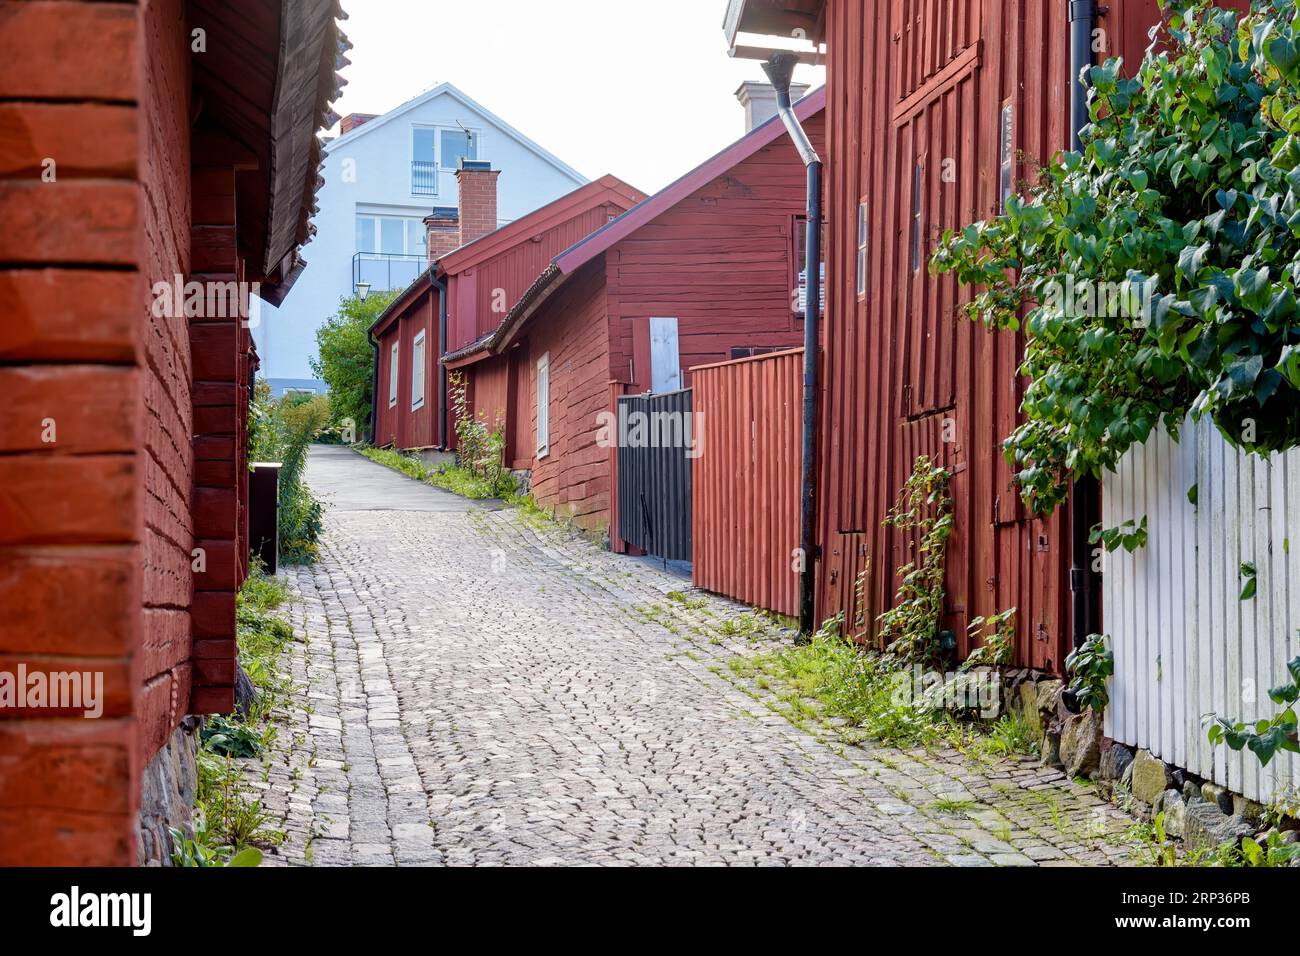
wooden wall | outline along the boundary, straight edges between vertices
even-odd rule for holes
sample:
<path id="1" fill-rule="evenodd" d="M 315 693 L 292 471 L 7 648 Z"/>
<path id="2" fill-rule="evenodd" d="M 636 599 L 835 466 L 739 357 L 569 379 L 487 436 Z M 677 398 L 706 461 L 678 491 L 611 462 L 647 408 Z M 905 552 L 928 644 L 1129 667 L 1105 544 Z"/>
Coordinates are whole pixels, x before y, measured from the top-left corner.
<path id="1" fill-rule="evenodd" d="M 912 559 L 910 543 L 880 526 L 920 453 L 950 468 L 957 528 L 949 546 L 946 625 L 963 639 L 969 618 L 1017 607 L 1019 662 L 1058 672 L 1068 646 L 1067 525 L 1063 513 L 1041 521 L 1023 512 L 1000 448 L 1016 422 L 1022 387 L 1017 370 L 1024 342 L 1016 334 L 984 332 L 955 312 L 969 297 L 951 278 L 934 279 L 924 267 L 941 231 L 993 215 L 999 209 L 1000 119 L 1004 105 L 1012 109 L 1015 150 L 1027 157 L 1014 165 L 1017 179 L 1033 176 L 1033 166 L 1067 144 L 1068 60 L 1066 4 L 1037 0 L 1010 3 L 970 0 L 939 6 L 912 0 L 833 0 L 828 5 L 829 233 L 826 353 L 821 461 L 823 555 L 819 577 L 820 607 L 826 616 L 842 610 L 858 637 L 871 639 L 876 617 L 892 605 L 897 583 L 895 569 Z M 868 203 L 869 242 L 866 293 L 856 294 L 857 207 Z M 913 255 L 914 227 L 919 231 L 919 258 Z"/>
<path id="2" fill-rule="evenodd" d="M 520 419 L 530 424 L 521 454 L 536 450 L 536 362 L 545 354 L 550 353 L 550 454 L 542 459 L 532 458 L 532 488 L 535 501 L 589 530 L 608 530 L 610 499 L 609 449 L 597 445 L 600 412 L 609 411 L 609 355 L 605 327 L 607 321 L 603 257 L 585 266 L 539 310 L 530 327 L 525 360 L 519 365 Z"/>
<path id="3" fill-rule="evenodd" d="M 806 210 L 806 172 L 789 137 L 782 136 L 615 245 L 607 254 L 611 369 L 614 378 L 638 391 L 650 388 L 649 318 L 675 316 L 678 320 L 681 368 L 730 360 L 732 347 L 792 348 L 803 344 L 803 322 L 793 311 L 795 222 Z M 805 124 L 817 148 L 824 148 L 824 119 L 819 113 Z"/>

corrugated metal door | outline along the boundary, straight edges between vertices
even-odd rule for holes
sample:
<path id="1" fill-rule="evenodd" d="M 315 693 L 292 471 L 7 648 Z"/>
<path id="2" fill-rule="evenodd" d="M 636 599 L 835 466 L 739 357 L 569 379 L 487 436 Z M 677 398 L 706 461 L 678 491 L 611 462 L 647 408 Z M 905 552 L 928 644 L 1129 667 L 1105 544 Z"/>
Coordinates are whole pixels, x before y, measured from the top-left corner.
<path id="1" fill-rule="evenodd" d="M 624 541 L 653 555 L 677 561 L 691 561 L 692 481 L 692 459 L 688 456 L 693 438 L 692 392 L 688 390 L 652 395 L 627 396 L 618 398 L 618 419 L 620 426 L 618 465 L 619 535 Z"/>
<path id="2" fill-rule="evenodd" d="M 1234 450 L 1211 425 L 1187 422 L 1177 444 L 1162 432 L 1129 453 L 1103 483 L 1103 522 L 1106 528 L 1147 517 L 1150 531 L 1146 547 L 1131 555 L 1123 551 L 1103 556 L 1104 629 L 1111 639 L 1116 669 L 1106 721 L 1107 736 L 1148 751 L 1255 800 L 1267 800 L 1280 785 L 1300 783 L 1300 761 L 1284 754 L 1262 769 L 1253 754 L 1208 747 L 1200 716 L 1211 711 L 1234 719 L 1253 719 L 1277 713 L 1267 689 L 1287 682 L 1285 663 L 1297 654 L 1300 619 L 1300 555 L 1292 555 L 1292 543 L 1300 541 L 1300 451 L 1264 459 Z M 1242 564 L 1253 564 L 1257 573 L 1257 596 L 1242 602 Z M 1195 505 L 1187 494 L 1196 487 Z"/>

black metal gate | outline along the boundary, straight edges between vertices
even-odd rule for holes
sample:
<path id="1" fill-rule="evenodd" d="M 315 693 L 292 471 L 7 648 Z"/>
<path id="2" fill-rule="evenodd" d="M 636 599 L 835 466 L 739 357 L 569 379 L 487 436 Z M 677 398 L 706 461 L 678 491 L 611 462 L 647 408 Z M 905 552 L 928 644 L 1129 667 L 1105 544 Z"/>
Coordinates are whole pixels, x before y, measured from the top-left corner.
<path id="1" fill-rule="evenodd" d="M 692 481 L 693 414 L 691 390 L 618 398 L 618 469 L 619 535 L 624 541 L 653 555 L 677 561 L 691 561 Z"/>

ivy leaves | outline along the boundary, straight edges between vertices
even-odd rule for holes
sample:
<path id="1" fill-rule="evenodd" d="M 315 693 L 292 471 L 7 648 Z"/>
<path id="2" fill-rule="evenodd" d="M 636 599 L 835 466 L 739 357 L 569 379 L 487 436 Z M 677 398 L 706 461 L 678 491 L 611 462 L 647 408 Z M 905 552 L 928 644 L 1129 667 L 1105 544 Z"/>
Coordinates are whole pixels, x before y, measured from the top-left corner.
<path id="1" fill-rule="evenodd" d="M 1044 168 L 1040 184 L 1025 197 L 1011 197 L 1002 216 L 946 235 L 930 266 L 976 288 L 967 314 L 995 329 L 1026 329 L 1024 421 L 1003 446 L 1028 503 L 1041 514 L 1063 502 L 1072 478 L 1113 468 L 1125 452 L 1161 425 L 1175 435 L 1186 414 L 1211 418 L 1230 443 L 1262 454 L 1300 445 L 1300 53 L 1294 29 L 1295 0 L 1278 0 L 1242 20 L 1201 0 L 1193 0 L 1171 17 L 1131 78 L 1114 59 L 1091 69 L 1090 125 L 1083 131 L 1084 149 Z"/>
<path id="2" fill-rule="evenodd" d="M 1265 767 L 1279 751 L 1300 753 L 1300 742 L 1297 737 L 1297 717 L 1295 705 L 1300 698 L 1300 656 L 1288 662 L 1287 669 L 1292 679 L 1290 683 L 1269 690 L 1268 694 L 1273 703 L 1284 708 L 1280 713 L 1273 717 L 1252 722 L 1232 722 L 1213 714 L 1203 717 L 1209 742 L 1215 746 L 1224 743 L 1234 751 L 1249 749 Z"/>

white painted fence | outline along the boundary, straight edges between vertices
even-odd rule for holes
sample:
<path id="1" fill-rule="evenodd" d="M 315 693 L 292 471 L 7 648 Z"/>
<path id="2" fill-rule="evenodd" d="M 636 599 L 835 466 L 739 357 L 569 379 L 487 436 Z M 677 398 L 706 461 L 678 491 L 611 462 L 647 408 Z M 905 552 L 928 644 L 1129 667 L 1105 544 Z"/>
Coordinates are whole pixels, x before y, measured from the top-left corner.
<path id="1" fill-rule="evenodd" d="M 1163 431 L 1125 457 L 1116 473 L 1103 480 L 1103 520 L 1106 527 L 1148 516 L 1149 544 L 1132 555 L 1122 551 L 1104 556 L 1104 630 L 1111 638 L 1116 670 L 1105 722 L 1107 735 L 1257 800 L 1266 801 L 1281 785 L 1300 785 L 1300 760 L 1283 753 L 1262 769 L 1253 754 L 1209 747 L 1200 719 L 1210 711 L 1235 719 L 1255 719 L 1277 713 L 1267 689 L 1289 681 L 1284 664 L 1297 654 L 1300 619 L 1300 554 L 1290 554 L 1292 544 L 1300 550 L 1300 451 L 1265 459 L 1233 450 L 1208 422 L 1197 426 L 1188 421 L 1176 444 Z M 1258 573 L 1257 597 L 1241 602 L 1241 564 L 1254 563 Z M 1186 495 L 1194 484 L 1199 492 L 1195 508 Z"/>

